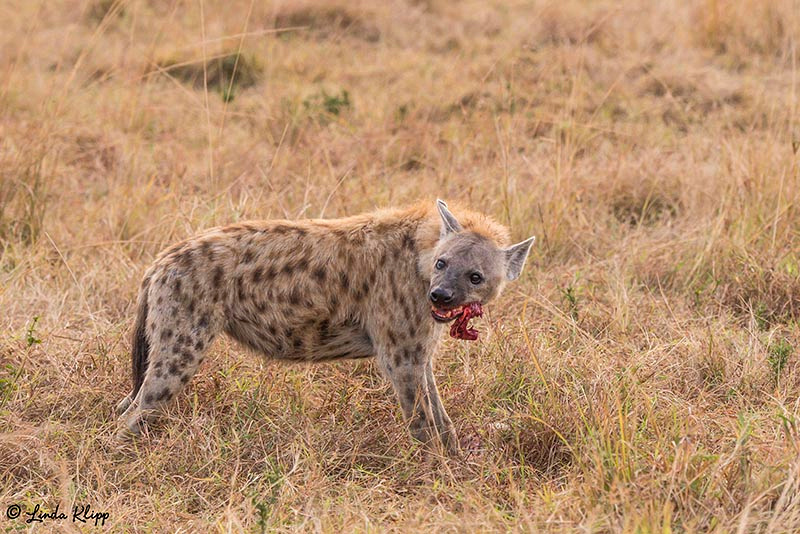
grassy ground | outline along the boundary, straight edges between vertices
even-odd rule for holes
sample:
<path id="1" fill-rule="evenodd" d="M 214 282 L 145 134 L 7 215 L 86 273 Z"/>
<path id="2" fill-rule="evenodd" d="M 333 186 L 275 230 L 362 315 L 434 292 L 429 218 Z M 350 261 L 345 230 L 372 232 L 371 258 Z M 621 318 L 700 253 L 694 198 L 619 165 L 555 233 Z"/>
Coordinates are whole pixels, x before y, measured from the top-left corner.
<path id="1" fill-rule="evenodd" d="M 50 520 L 36 530 L 183 531 L 369 531 L 796 532 L 800 530 L 800 128 L 798 118 L 800 2 L 793 0 L 447 2 L 438 0 L 261 2 L 242 0 L 6 0 L 0 4 L 0 439 L 0 513 L 12 504 L 64 511 L 79 503 L 110 514 L 103 528 Z M 114 447 L 114 405 L 129 389 L 129 340 L 136 292 L 144 268 L 163 247 L 202 228 L 249 218 L 337 216 L 436 196 L 461 200 L 508 223 L 516 239 L 539 236 L 526 272 L 480 324 L 480 343 L 446 341 L 436 369 L 445 404 L 472 451 L 462 462 L 432 459 L 409 440 L 388 387 L 369 361 L 311 367 L 262 362 L 222 339 L 170 413 L 130 450 Z M 11 531 L 32 526 L 2 515 L 0 526 Z"/>

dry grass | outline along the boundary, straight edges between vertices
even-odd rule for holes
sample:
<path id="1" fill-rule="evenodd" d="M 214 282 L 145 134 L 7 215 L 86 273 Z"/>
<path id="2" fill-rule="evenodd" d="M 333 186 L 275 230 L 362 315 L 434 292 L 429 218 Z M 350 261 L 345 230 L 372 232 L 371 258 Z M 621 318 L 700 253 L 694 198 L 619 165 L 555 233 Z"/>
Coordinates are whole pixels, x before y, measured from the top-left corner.
<path id="1" fill-rule="evenodd" d="M 13 1 L 0 3 L 0 460 L 1 504 L 68 508 L 79 502 L 110 513 L 105 529 L 117 531 L 367 531 L 800 532 L 800 125 L 798 121 L 799 1 L 563 2 L 291 2 L 110 0 Z M 223 340 L 167 417 L 129 451 L 113 446 L 113 405 L 129 390 L 129 337 L 136 291 L 144 267 L 163 246 L 202 228 L 248 218 L 335 216 L 436 196 L 462 200 L 510 224 L 516 238 L 539 235 L 528 270 L 483 323 L 481 343 L 446 342 L 436 368 L 445 403 L 473 453 L 463 462 L 430 459 L 408 439 L 388 387 L 369 361 L 289 367 L 259 361 Z M 49 522 L 37 530 L 62 531 L 73 524 Z M 3 530 L 30 527 L 0 516 Z"/>

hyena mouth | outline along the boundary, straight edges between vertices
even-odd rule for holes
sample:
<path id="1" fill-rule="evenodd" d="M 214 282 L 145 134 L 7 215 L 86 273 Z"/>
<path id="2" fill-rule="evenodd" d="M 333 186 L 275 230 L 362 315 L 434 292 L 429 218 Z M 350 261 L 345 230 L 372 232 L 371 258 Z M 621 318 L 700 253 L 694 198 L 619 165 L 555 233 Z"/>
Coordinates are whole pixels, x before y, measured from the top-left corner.
<path id="1" fill-rule="evenodd" d="M 469 327 L 469 320 L 474 317 L 481 317 L 483 314 L 481 303 L 477 302 L 471 302 L 458 308 L 448 309 L 443 309 L 432 307 L 431 314 L 434 320 L 444 323 L 454 321 L 450 329 L 450 336 L 457 339 L 470 340 L 478 340 L 478 331 Z"/>

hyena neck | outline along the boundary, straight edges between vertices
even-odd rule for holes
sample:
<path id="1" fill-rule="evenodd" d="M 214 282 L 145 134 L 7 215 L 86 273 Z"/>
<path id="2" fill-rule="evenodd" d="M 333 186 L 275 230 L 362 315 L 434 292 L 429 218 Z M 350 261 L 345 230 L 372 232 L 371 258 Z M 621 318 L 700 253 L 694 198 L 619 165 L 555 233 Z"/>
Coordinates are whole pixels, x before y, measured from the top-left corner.
<path id="1" fill-rule="evenodd" d="M 440 223 L 435 213 L 430 213 L 418 221 L 415 231 L 415 236 L 417 255 L 417 270 L 426 283 L 430 283 L 432 264 L 433 266 L 433 255 L 440 238 Z"/>

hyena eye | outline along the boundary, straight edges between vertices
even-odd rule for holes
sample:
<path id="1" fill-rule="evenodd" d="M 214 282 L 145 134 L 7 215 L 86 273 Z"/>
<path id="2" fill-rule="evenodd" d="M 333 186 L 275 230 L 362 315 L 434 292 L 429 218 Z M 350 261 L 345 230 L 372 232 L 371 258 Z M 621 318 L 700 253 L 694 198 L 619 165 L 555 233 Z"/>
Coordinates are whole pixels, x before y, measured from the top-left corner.
<path id="1" fill-rule="evenodd" d="M 438 259 L 435 264 L 435 268 L 438 270 L 441 270 L 445 268 L 446 264 L 446 263 L 444 260 L 440 259 Z"/>
<path id="2" fill-rule="evenodd" d="M 483 277 L 478 273 L 472 273 L 470 276 L 470 280 L 472 284 L 476 285 L 480 284 L 483 280 Z"/>

